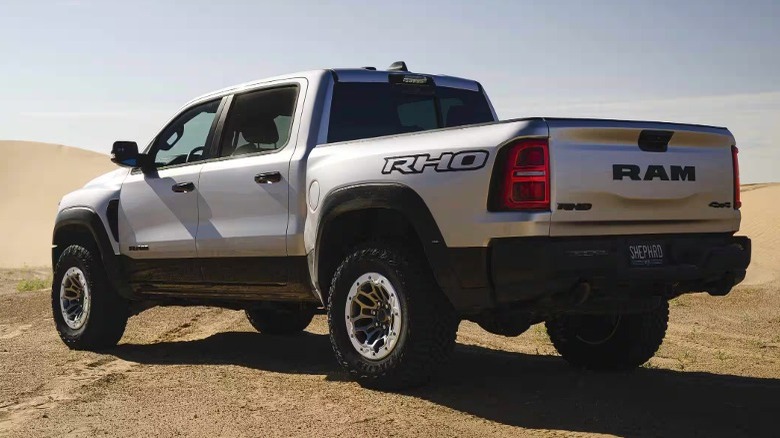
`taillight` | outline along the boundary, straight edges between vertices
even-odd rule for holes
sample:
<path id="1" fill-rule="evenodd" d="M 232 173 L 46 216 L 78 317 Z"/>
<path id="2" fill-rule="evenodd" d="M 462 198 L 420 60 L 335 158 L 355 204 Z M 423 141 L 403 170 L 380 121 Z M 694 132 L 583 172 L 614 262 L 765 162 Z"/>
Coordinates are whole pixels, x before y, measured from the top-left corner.
<path id="1" fill-rule="evenodd" d="M 518 210 L 550 210 L 550 170 L 548 141 L 544 139 L 524 139 L 510 146 L 505 161 L 500 197 L 499 196 L 501 209 Z"/>
<path id="2" fill-rule="evenodd" d="M 733 209 L 740 209 L 742 204 L 741 201 L 740 186 L 739 167 L 738 154 L 739 150 L 736 146 L 732 146 L 731 149 L 732 154 L 733 176 L 733 189 L 734 193 L 733 198 Z"/>

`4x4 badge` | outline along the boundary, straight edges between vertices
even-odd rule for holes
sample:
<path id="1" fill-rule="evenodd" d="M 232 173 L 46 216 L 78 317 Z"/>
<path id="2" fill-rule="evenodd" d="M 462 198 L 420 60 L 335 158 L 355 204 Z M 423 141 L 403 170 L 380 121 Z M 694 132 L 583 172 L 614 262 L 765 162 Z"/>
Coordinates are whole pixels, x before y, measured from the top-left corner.
<path id="1" fill-rule="evenodd" d="M 731 208 L 732 204 L 729 202 L 720 203 L 716 201 L 711 202 L 707 205 L 712 208 Z"/>

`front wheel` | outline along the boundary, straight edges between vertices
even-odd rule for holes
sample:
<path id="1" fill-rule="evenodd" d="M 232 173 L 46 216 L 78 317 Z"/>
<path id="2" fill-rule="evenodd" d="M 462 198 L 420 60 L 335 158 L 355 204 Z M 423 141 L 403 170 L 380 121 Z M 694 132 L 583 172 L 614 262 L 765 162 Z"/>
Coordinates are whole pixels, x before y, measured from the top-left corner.
<path id="1" fill-rule="evenodd" d="M 418 386 L 427 382 L 443 362 L 447 360 L 454 346 L 458 322 L 455 312 L 436 284 L 425 262 L 411 250 L 376 244 L 356 251 L 347 257 L 338 268 L 331 286 L 328 307 L 328 318 L 331 342 L 339 364 L 364 386 L 379 389 L 399 389 Z"/>
<path id="2" fill-rule="evenodd" d="M 71 245 L 66 248 L 60 256 L 55 269 L 52 287 L 52 305 L 53 317 L 57 331 L 65 344 L 72 349 L 99 350 L 116 345 L 123 335 L 129 315 L 127 301 L 118 295 L 109 283 L 97 252 L 80 245 Z"/>
<path id="3" fill-rule="evenodd" d="M 546 322 L 547 331 L 554 346 L 562 357 L 576 367 L 604 371 L 612 371 L 629 370 L 640 366 L 652 357 L 660 346 L 665 336 L 669 317 L 668 302 L 664 301 L 656 309 L 644 313 L 601 315 L 571 315 L 559 316 Z"/>

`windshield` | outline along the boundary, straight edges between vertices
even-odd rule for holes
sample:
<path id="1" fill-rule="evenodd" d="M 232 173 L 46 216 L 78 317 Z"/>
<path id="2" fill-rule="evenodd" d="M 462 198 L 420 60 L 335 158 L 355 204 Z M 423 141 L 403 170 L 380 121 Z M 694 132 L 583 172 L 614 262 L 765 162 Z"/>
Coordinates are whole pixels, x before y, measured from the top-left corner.
<path id="1" fill-rule="evenodd" d="M 495 121 L 486 98 L 482 92 L 455 88 L 428 86 L 415 86 L 387 83 L 369 83 L 348 82 L 335 84 L 331 109 L 328 137 L 328 142 L 345 141 L 449 127 Z"/>

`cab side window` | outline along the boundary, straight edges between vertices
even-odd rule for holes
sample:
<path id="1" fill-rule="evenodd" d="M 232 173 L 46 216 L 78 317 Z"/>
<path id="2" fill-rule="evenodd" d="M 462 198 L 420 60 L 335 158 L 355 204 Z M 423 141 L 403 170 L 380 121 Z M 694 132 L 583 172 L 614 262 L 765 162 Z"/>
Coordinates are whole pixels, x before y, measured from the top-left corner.
<path id="1" fill-rule="evenodd" d="M 298 86 L 287 86 L 285 87 L 261 90 L 246 93 L 235 96 L 223 131 L 220 153 L 221 157 L 238 156 L 273 151 L 283 148 L 289 140 L 298 91 Z"/>
<path id="2" fill-rule="evenodd" d="M 157 137 L 150 151 L 152 157 L 157 168 L 194 162 L 207 158 L 209 147 L 208 143 L 219 105 L 220 99 L 193 107 L 183 113 L 166 127 Z"/>

